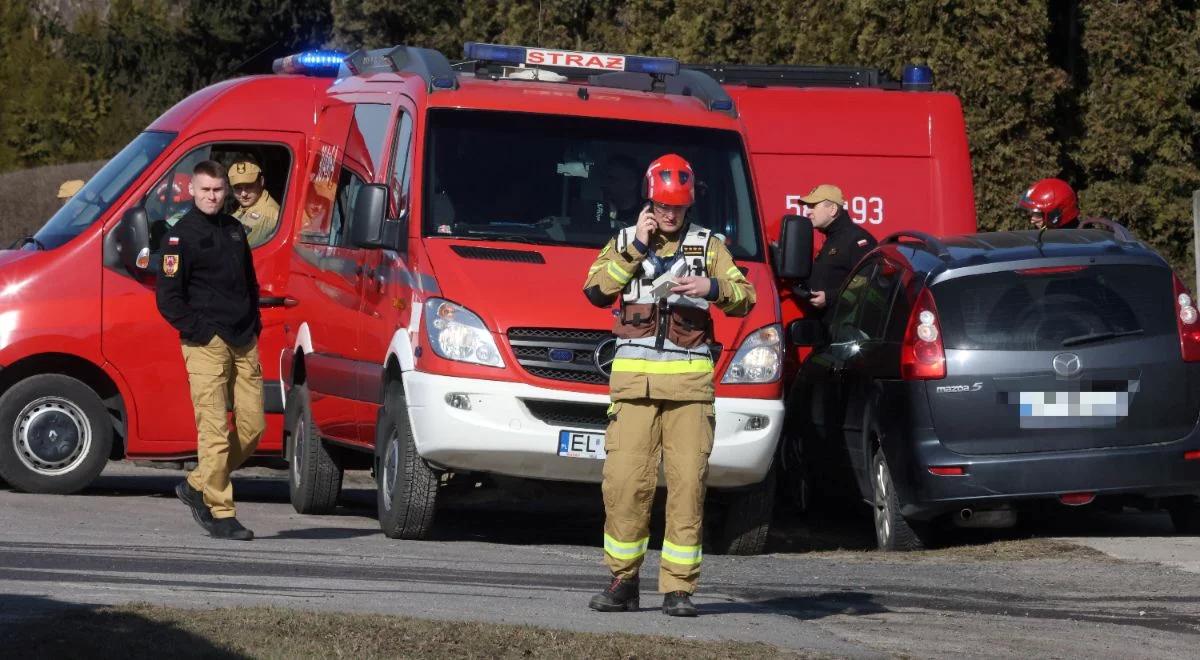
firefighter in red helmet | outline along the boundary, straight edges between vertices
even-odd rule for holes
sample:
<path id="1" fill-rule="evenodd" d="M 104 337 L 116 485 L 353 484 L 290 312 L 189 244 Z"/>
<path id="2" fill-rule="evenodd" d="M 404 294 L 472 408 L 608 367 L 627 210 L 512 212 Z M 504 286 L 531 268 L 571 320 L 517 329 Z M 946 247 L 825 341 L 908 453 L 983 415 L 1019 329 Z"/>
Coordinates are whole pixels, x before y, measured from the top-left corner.
<path id="1" fill-rule="evenodd" d="M 1079 209 L 1076 193 L 1065 181 L 1055 178 L 1045 178 L 1034 183 L 1021 197 L 1018 202 L 1018 207 L 1029 212 L 1032 224 L 1039 229 L 1053 229 L 1076 228 L 1079 223 Z"/>
<path id="2" fill-rule="evenodd" d="M 650 512 L 656 489 L 661 456 L 667 485 L 666 521 L 658 586 L 665 595 L 662 611 L 671 616 L 696 616 L 696 609 L 691 601 L 700 573 L 705 480 L 714 439 L 712 336 L 711 305 L 734 317 L 747 315 L 755 302 L 755 290 L 738 268 L 723 241 L 704 226 L 687 223 L 687 213 L 695 200 L 695 178 L 691 166 L 680 155 L 668 154 L 649 164 L 642 189 L 648 201 L 634 225 L 621 230 L 601 251 L 584 284 L 584 293 L 592 304 L 606 308 L 619 303 L 613 331 L 617 338 L 610 379 L 609 425 L 606 431 L 602 490 L 606 514 L 604 533 L 605 561 L 613 576 L 609 586 L 590 600 L 590 608 L 601 611 L 635 611 L 639 605 L 639 570 L 648 546 Z"/>

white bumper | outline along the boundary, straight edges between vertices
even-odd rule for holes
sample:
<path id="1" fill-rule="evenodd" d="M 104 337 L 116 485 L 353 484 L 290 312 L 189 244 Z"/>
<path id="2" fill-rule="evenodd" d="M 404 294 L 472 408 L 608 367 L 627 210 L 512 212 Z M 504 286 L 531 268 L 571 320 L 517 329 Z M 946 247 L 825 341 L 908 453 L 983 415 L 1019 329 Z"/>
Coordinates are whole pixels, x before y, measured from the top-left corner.
<path id="1" fill-rule="evenodd" d="M 431 463 L 452 469 L 493 473 L 519 477 L 576 482 L 600 482 L 603 460 L 565 457 L 557 455 L 558 435 L 561 429 L 584 430 L 588 427 L 553 426 L 533 416 L 522 400 L 593 403 L 608 406 L 607 396 L 569 392 L 509 382 L 458 378 L 411 371 L 404 373 L 404 385 L 418 453 Z M 745 486 L 761 482 L 770 466 L 783 423 L 784 407 L 781 400 L 717 398 L 715 402 L 716 419 L 715 446 L 710 458 L 708 485 L 719 488 Z M 471 410 L 454 409 L 446 401 L 447 393 L 467 394 L 471 403 Z M 766 419 L 765 427 L 749 431 L 746 424 L 755 416 Z"/>

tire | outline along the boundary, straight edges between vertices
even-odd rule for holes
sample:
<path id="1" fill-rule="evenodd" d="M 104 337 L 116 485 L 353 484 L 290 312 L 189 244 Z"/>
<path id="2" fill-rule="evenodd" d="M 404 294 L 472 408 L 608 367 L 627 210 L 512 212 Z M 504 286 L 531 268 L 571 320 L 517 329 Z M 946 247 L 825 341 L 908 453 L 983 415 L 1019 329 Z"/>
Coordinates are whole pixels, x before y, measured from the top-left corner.
<path id="1" fill-rule="evenodd" d="M 1177 534 L 1193 536 L 1200 535 L 1200 504 L 1190 498 L 1186 500 L 1171 504 L 1167 509 Z"/>
<path id="2" fill-rule="evenodd" d="M 342 485 L 343 471 L 338 450 L 329 446 L 321 437 L 312 420 L 310 395 L 306 385 L 293 386 L 288 398 L 285 414 L 287 433 L 287 453 L 290 500 L 296 512 L 303 514 L 326 514 L 335 510 Z"/>
<path id="3" fill-rule="evenodd" d="M 79 491 L 91 484 L 104 468 L 109 458 L 113 439 L 113 428 L 109 413 L 100 397 L 89 386 L 74 378 L 57 374 L 43 374 L 27 378 L 14 385 L 0 399 L 0 481 L 7 482 L 12 488 L 31 493 L 69 494 Z"/>
<path id="4" fill-rule="evenodd" d="M 872 471 L 874 522 L 878 549 L 884 551 L 911 551 L 925 549 L 929 537 L 927 524 L 907 520 L 900 513 L 901 505 L 882 449 L 877 449 L 872 462 Z"/>
<path id="5" fill-rule="evenodd" d="M 402 388 L 397 384 L 389 386 L 376 428 L 376 474 L 378 515 L 381 528 L 387 537 L 395 539 L 426 540 L 432 534 L 440 477 L 417 453 Z"/>
<path id="6" fill-rule="evenodd" d="M 726 493 L 721 504 L 722 514 L 710 544 L 711 554 L 748 556 L 761 554 L 766 546 L 776 495 L 776 482 L 775 471 L 773 467 L 762 482 L 751 487 Z"/>

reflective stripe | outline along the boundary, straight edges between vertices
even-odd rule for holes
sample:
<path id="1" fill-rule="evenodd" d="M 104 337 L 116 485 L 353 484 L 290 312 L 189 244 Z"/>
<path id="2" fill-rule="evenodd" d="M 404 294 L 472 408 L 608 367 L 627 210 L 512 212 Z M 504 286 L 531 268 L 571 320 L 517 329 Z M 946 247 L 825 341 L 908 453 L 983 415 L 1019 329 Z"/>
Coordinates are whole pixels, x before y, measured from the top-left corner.
<path id="1" fill-rule="evenodd" d="M 615 262 L 610 261 L 607 269 L 610 276 L 621 285 L 626 285 L 633 276 L 632 273 L 626 272 Z"/>
<path id="2" fill-rule="evenodd" d="M 701 563 L 702 559 L 701 545 L 689 546 L 676 545 L 664 539 L 661 555 L 662 559 L 675 564 L 686 565 L 697 565 Z"/>
<path id="3" fill-rule="evenodd" d="M 726 274 L 729 278 L 734 280 L 743 279 L 744 277 L 738 267 L 735 266 L 728 269 Z"/>
<path id="4" fill-rule="evenodd" d="M 696 373 L 711 373 L 713 369 L 713 364 L 710 358 L 705 358 L 659 361 L 631 358 L 618 358 L 613 361 L 612 372 L 658 374 L 662 375 Z"/>
<path id="5" fill-rule="evenodd" d="M 609 535 L 604 533 L 604 546 L 606 553 L 617 559 L 624 560 L 629 560 L 636 559 L 644 555 L 648 546 L 649 538 L 646 537 L 634 542 L 624 542 L 618 541 Z"/>

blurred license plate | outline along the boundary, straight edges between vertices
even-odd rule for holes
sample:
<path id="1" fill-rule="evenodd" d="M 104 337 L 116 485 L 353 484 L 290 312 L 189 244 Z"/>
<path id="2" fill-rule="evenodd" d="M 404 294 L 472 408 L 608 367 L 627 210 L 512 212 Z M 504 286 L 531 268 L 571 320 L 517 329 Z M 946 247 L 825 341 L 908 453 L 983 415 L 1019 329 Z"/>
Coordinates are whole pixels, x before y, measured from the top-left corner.
<path id="1" fill-rule="evenodd" d="M 1111 391 L 1093 392 L 1019 392 L 1019 405 L 1021 417 L 1126 417 L 1129 413 L 1130 392 L 1115 392 Z"/>
<path id="2" fill-rule="evenodd" d="M 606 455 L 604 449 L 604 434 L 600 433 L 564 430 L 559 432 L 558 445 L 558 455 L 571 457 L 605 459 Z"/>

